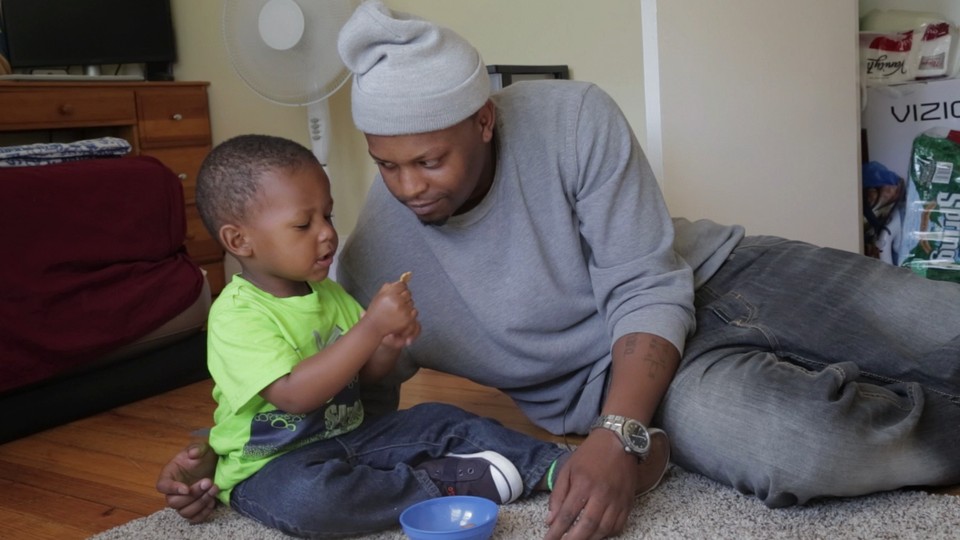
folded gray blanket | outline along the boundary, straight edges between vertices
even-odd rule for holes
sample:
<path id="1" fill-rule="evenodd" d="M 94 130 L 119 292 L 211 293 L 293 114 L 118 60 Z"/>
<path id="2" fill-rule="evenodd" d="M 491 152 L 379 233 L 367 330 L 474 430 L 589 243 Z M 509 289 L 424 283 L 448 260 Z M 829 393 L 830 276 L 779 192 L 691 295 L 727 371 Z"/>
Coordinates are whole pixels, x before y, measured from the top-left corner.
<path id="1" fill-rule="evenodd" d="M 42 143 L 0 147 L 0 167 L 12 167 L 42 165 L 85 159 L 127 155 L 131 150 L 131 146 L 126 140 L 115 137 L 102 137 L 102 138 L 82 140 L 68 143 Z"/>

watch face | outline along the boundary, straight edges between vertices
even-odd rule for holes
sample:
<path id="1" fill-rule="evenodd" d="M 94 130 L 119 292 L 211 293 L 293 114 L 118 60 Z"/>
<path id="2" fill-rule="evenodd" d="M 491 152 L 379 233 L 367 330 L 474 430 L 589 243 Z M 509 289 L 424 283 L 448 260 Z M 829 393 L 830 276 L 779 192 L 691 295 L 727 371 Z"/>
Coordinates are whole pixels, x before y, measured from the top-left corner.
<path id="1" fill-rule="evenodd" d="M 648 450 L 650 441 L 647 432 L 640 423 L 633 421 L 627 421 L 623 427 L 623 433 L 632 451 L 645 454 Z"/>

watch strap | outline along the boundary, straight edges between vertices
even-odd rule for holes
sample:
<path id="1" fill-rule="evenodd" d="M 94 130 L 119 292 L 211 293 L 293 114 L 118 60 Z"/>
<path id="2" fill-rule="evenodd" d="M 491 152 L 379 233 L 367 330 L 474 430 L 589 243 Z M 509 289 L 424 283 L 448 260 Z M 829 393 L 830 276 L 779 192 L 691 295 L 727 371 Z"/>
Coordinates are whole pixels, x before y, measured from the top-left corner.
<path id="1" fill-rule="evenodd" d="M 640 425 L 647 434 L 647 439 L 649 440 L 649 430 L 642 422 L 620 415 L 600 415 L 595 419 L 590 428 L 591 432 L 594 429 L 606 429 L 615 433 L 620 440 L 622 446 L 625 452 L 635 456 L 642 461 L 649 450 L 649 442 L 648 445 L 647 452 L 640 452 L 633 450 L 623 431 L 625 425 L 629 422 L 634 422 Z"/>

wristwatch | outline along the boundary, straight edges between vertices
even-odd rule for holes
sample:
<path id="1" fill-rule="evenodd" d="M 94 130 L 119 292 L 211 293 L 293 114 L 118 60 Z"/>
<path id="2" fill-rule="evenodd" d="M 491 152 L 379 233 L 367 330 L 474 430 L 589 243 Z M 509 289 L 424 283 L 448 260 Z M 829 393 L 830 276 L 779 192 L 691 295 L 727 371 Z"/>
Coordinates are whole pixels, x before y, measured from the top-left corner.
<path id="1" fill-rule="evenodd" d="M 646 427 L 639 421 L 619 415 L 601 415 L 591 425 L 591 430 L 600 428 L 612 431 L 620 438 L 626 452 L 635 456 L 643 462 L 651 448 L 651 442 L 650 435 Z"/>

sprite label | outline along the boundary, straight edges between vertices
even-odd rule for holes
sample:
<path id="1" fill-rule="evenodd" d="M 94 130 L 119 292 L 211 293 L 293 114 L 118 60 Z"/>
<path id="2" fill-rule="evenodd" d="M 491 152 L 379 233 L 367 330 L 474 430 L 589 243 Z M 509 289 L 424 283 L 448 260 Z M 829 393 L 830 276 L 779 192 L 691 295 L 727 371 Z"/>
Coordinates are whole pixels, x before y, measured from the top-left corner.
<path id="1" fill-rule="evenodd" d="M 960 141 L 960 133 L 952 131 L 945 137 L 929 132 L 920 135 L 914 140 L 905 205 L 900 264 L 930 279 L 960 282 L 960 203 L 960 144 L 953 139 Z"/>

